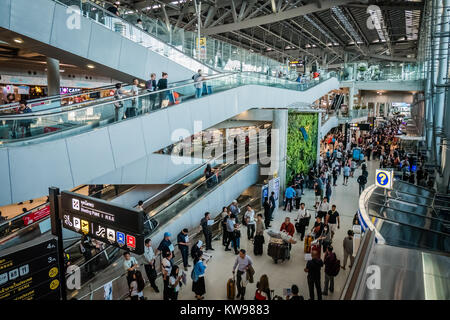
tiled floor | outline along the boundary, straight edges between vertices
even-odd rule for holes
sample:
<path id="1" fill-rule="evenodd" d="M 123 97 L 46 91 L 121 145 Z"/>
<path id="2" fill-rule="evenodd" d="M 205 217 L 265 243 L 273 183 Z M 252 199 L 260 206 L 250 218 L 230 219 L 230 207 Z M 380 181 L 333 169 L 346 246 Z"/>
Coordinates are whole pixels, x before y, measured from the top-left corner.
<path id="1" fill-rule="evenodd" d="M 246 299 L 253 299 L 256 288 L 256 283 L 262 274 L 268 274 L 270 287 L 276 295 L 283 295 L 283 288 L 290 288 L 292 284 L 297 284 L 302 295 L 307 299 L 309 298 L 308 287 L 304 270 L 306 263 L 304 256 L 304 245 L 300 240 L 292 246 L 291 259 L 277 264 L 267 255 L 267 242 L 269 237 L 265 234 L 264 255 L 253 257 L 253 244 L 247 240 L 245 227 L 242 228 L 241 247 L 247 250 L 254 262 L 255 276 L 255 283 L 247 285 Z M 342 186 L 342 175 L 338 179 L 337 186 L 333 190 L 330 203 L 336 205 L 341 217 L 341 227 L 337 232 L 333 240 L 333 246 L 338 258 L 343 262 L 343 252 L 342 243 L 347 231 L 352 227 L 352 219 L 358 208 L 359 190 L 356 180 L 362 171 L 358 167 L 354 178 L 350 178 L 348 186 Z M 220 241 L 213 241 L 214 251 L 210 252 L 213 256 L 208 265 L 205 277 L 206 287 L 205 299 L 216 300 L 226 299 L 226 282 L 232 275 L 232 268 L 236 257 L 232 251 L 225 252 Z M 335 280 L 335 290 L 333 294 L 329 293 L 324 299 L 339 299 L 342 290 L 349 273 L 349 267 L 341 271 Z M 185 300 L 194 299 L 190 274 L 190 267 L 187 273 L 187 285 L 182 288 L 179 294 L 179 300 Z M 296 215 L 295 211 L 288 213 L 279 208 L 274 214 L 273 228 L 279 229 L 286 215 L 290 216 L 292 222 Z M 161 291 L 158 295 L 148 286 L 144 291 L 144 295 L 151 300 L 162 299 L 162 282 L 159 278 L 157 283 Z M 306 190 L 302 200 L 310 210 L 314 204 L 314 194 L 312 190 Z M 371 161 L 367 163 L 369 173 L 368 186 L 374 181 L 374 174 L 379 162 Z M 322 288 L 324 279 L 322 268 Z M 309 226 L 312 227 L 313 218 Z"/>

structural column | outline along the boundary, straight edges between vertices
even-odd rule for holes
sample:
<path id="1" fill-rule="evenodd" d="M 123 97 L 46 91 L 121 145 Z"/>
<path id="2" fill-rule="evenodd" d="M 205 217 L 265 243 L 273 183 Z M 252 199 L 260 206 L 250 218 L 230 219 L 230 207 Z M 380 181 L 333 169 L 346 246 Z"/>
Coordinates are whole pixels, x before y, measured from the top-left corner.
<path id="1" fill-rule="evenodd" d="M 278 132 L 278 139 L 274 139 L 272 143 L 273 147 L 272 150 L 278 150 L 278 157 L 272 154 L 272 161 L 277 161 L 274 165 L 275 168 L 278 168 L 277 172 L 277 176 L 280 177 L 280 195 L 284 195 L 284 191 L 286 186 L 286 166 L 287 144 L 288 122 L 288 109 L 278 109 L 273 111 L 273 121 L 272 128 Z M 273 142 L 278 143 L 278 145 L 274 145 Z"/>
<path id="2" fill-rule="evenodd" d="M 445 103 L 445 85 L 448 73 L 449 34 L 450 29 L 449 26 L 450 19 L 449 18 L 449 13 L 445 11 L 450 5 L 450 0 L 444 0 L 443 2 L 439 2 L 437 9 L 441 20 L 436 20 L 437 24 L 440 24 L 440 33 L 434 35 L 440 39 L 436 41 L 436 49 L 439 49 L 435 53 L 437 60 L 438 68 L 437 73 L 435 93 L 435 111 L 434 115 L 435 133 L 435 153 L 438 166 L 441 162 L 440 153 L 441 138 L 443 134 L 443 123 Z M 443 9 L 441 6 L 443 3 Z"/>
<path id="3" fill-rule="evenodd" d="M 354 82 L 350 88 L 349 86 L 349 96 L 348 111 L 353 110 L 354 102 L 354 97 L 355 93 Z"/>
<path id="4" fill-rule="evenodd" d="M 60 93 L 60 79 L 59 64 L 59 60 L 48 57 L 46 58 L 47 66 L 47 80 L 48 92 L 48 96 L 52 96 L 59 95 Z"/>

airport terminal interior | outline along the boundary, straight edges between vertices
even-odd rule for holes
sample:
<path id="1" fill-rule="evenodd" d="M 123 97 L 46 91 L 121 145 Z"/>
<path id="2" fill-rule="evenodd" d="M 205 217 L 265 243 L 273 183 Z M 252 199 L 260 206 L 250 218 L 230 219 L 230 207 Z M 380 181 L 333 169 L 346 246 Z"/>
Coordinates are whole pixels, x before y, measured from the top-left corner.
<path id="1" fill-rule="evenodd" d="M 0 300 L 433 300 L 450 300 L 450 107 L 449 80 L 450 0 L 0 0 Z"/>

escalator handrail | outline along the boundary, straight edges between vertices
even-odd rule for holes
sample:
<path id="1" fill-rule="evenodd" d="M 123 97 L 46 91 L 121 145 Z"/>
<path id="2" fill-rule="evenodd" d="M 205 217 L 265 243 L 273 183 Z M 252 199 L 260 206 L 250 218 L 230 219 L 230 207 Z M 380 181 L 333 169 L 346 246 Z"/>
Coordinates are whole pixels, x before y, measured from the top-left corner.
<path id="1" fill-rule="evenodd" d="M 140 32 L 144 33 L 149 36 L 160 42 L 164 45 L 169 47 L 174 50 L 178 51 L 180 53 L 213 71 L 219 74 L 223 72 L 214 68 L 207 65 L 203 62 L 195 58 L 188 55 L 174 46 L 170 44 L 166 43 L 152 34 L 148 32 L 143 29 L 139 29 Z M 100 6 L 93 2 L 88 0 L 89 4 L 95 7 L 100 10 L 105 14 L 110 17 L 112 17 L 116 19 L 119 19 L 124 23 L 134 28 L 138 28 L 137 27 L 124 19 L 122 17 L 113 15 L 113 14 L 106 9 Z M 57 0 L 53 0 L 53 1 L 62 5 L 66 7 L 68 7 L 67 5 Z M 90 19 L 88 20 L 93 20 L 89 17 L 87 17 L 83 15 L 84 17 Z"/>
<path id="2" fill-rule="evenodd" d="M 107 85 L 102 87 L 92 88 L 86 89 L 81 92 L 73 93 L 69 93 L 39 98 L 27 100 L 27 104 L 31 104 L 40 102 L 45 101 L 51 101 L 58 100 L 75 97 L 98 92 L 105 90 L 111 89 L 115 89 L 115 84 L 110 84 L 112 85 Z M 4 111 L 5 110 L 10 110 L 16 108 L 20 105 L 20 102 L 14 102 L 8 104 L 0 105 L 0 112 Z M 126 83 L 121 83 L 123 87 L 129 85 Z"/>
<path id="3" fill-rule="evenodd" d="M 63 112 L 71 112 L 79 110 L 83 108 L 87 108 L 92 107 L 101 106 L 100 102 L 109 101 L 107 102 L 116 101 L 121 101 L 126 100 L 132 98 L 137 98 L 147 93 L 153 93 L 147 91 L 143 88 L 141 94 L 134 96 L 118 100 L 114 100 L 114 97 L 112 96 L 105 97 L 93 100 L 89 100 L 85 101 L 75 104 L 60 106 L 55 107 L 39 111 L 35 111 L 28 114 L 22 114 L 0 115 L 0 120 L 12 120 L 9 118 L 16 117 L 21 119 L 25 119 L 28 117 L 39 116 L 43 116 L 55 114 Z M 175 85 L 178 89 L 180 83 L 185 83 L 189 84 L 193 83 L 193 79 L 186 79 L 170 83 L 168 89 L 153 92 L 162 92 L 166 90 L 173 90 Z M 66 108 L 70 110 L 55 112 L 47 112 L 55 109 L 59 109 L 62 108 Z M 115 85 L 111 87 L 115 89 Z"/>
<path id="4" fill-rule="evenodd" d="M 186 87 L 191 85 L 195 82 L 191 79 L 186 79 L 188 80 L 183 80 L 169 84 L 169 87 L 166 89 L 148 92 L 147 90 L 143 89 L 141 93 L 135 96 L 131 96 L 116 100 L 112 97 L 106 97 L 92 101 L 101 102 L 97 104 L 91 105 L 93 104 L 85 105 L 90 101 L 83 102 L 78 104 L 74 104 L 67 106 L 61 106 L 45 110 L 35 112 L 27 114 L 19 114 L 0 116 L 0 120 L 8 121 L 17 120 L 29 119 L 33 119 L 45 116 L 59 115 L 94 107 L 100 107 L 111 103 L 115 103 L 122 102 L 147 96 L 154 94 L 157 94 Z M 201 82 L 206 82 L 220 78 L 236 74 L 231 72 L 229 73 L 212 76 Z M 61 108 L 70 108 L 69 110 L 65 110 L 54 112 L 47 112 L 55 109 L 59 109 Z M 188 82 L 181 85 L 175 85 L 180 82 Z M 79 106 L 79 108 L 75 107 Z"/>
<path id="5" fill-rule="evenodd" d="M 375 231 L 367 230 L 364 236 L 363 241 L 360 245 L 359 249 L 354 260 L 353 265 L 346 281 L 339 300 L 354 300 L 359 286 L 361 282 L 362 277 L 365 273 L 364 267 L 367 263 L 370 251 L 375 243 Z"/>
<path id="6" fill-rule="evenodd" d="M 80 103 L 84 104 L 78 108 L 73 108 L 79 105 L 70 105 L 71 110 L 63 110 L 63 111 L 44 113 L 47 111 L 52 110 L 52 109 L 40 111 L 35 113 L 27 114 L 19 114 L 4 116 L 0 116 L 0 120 L 8 121 L 19 120 L 27 120 L 34 119 L 46 116 L 49 116 L 65 114 L 94 107 L 100 107 L 111 103 L 115 103 L 122 102 L 147 96 L 154 94 L 158 94 L 163 92 L 167 92 L 175 90 L 189 86 L 195 83 L 193 80 L 182 80 L 189 83 L 177 86 L 176 86 L 161 90 L 149 92 L 145 92 L 145 89 L 140 95 L 126 97 L 121 99 L 115 100 L 110 97 L 102 98 L 103 100 L 108 99 L 109 101 L 93 105 L 86 105 L 86 103 Z M 217 75 L 209 77 L 208 76 L 208 80 L 204 80 L 199 83 L 208 83 L 208 81 L 215 80 L 220 78 L 238 75 L 242 77 L 243 75 L 233 72 L 229 72 L 231 73 Z M 305 90 L 309 89 L 331 78 L 324 78 L 318 81 L 312 81 L 308 82 L 314 84 L 310 87 L 306 88 Z M 154 112 L 159 111 L 164 109 L 159 109 L 152 111 Z M 65 107 L 56 107 L 59 108 L 66 108 Z M 299 91 L 304 91 L 303 89 Z"/>

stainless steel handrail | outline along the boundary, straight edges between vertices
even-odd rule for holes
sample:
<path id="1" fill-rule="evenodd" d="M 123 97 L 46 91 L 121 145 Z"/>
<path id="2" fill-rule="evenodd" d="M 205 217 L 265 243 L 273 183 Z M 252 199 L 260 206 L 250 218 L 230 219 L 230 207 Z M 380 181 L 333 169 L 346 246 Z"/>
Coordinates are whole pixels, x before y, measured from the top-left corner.
<path id="1" fill-rule="evenodd" d="M 56 112 L 52 112 L 46 113 L 46 111 L 52 110 L 56 108 L 36 112 L 29 114 L 20 114 L 4 116 L 0 116 L 0 121 L 2 120 L 6 121 L 28 119 L 32 119 L 41 117 L 46 116 L 59 115 L 94 107 L 100 107 L 112 103 L 121 102 L 139 98 L 151 95 L 178 89 L 186 87 L 191 85 L 195 82 L 192 80 L 182 80 L 182 82 L 187 81 L 189 82 L 182 85 L 171 87 L 161 90 L 149 92 L 144 92 L 138 95 L 134 96 L 127 97 L 120 99 L 116 100 L 112 97 L 107 97 L 95 100 L 96 101 L 101 101 L 110 100 L 106 102 L 93 105 L 84 105 L 87 103 L 85 102 L 68 106 L 64 106 L 56 107 L 57 109 L 62 108 L 70 108 L 70 110 L 65 110 Z M 208 79 L 201 82 L 206 82 L 220 78 L 236 74 L 234 73 L 228 73 L 214 76 L 208 77 Z M 78 108 L 74 107 L 81 106 Z"/>
<path id="2" fill-rule="evenodd" d="M 56 112 L 49 113 L 45 113 L 46 110 L 41 111 L 34 113 L 30 115 L 26 114 L 19 114 L 11 116 L 0 116 L 0 120 L 8 121 L 17 120 L 32 119 L 47 116 L 66 114 L 72 112 L 94 107 L 100 107 L 112 103 L 122 102 L 134 99 L 145 97 L 153 94 L 157 94 L 186 87 L 191 85 L 195 82 L 193 81 L 186 84 L 178 86 L 167 88 L 167 89 L 150 92 L 139 94 L 141 95 L 132 96 L 116 100 L 111 100 L 107 102 L 93 105 L 86 105 L 79 108 L 74 109 L 73 107 L 78 105 L 73 105 L 69 106 L 73 109 Z M 219 79 L 225 77 L 236 75 L 243 76 L 238 73 L 229 73 L 208 77 L 208 80 L 201 81 L 201 83 L 208 83 L 208 81 Z M 317 81 L 310 81 L 313 85 L 305 89 L 309 89 L 331 78 L 327 78 Z M 102 99 L 110 99 L 110 97 Z M 65 108 L 65 106 L 57 108 Z M 158 109 L 157 111 L 162 109 Z"/>
<path id="3" fill-rule="evenodd" d="M 86 89 L 87 92 L 78 93 L 70 93 L 39 98 L 28 100 L 26 100 L 27 104 L 31 104 L 40 102 L 45 101 L 50 101 L 63 99 L 76 97 L 88 94 L 99 92 L 104 90 L 113 89 L 115 88 L 115 84 L 111 85 L 89 89 Z M 0 112 L 13 109 L 20 105 L 20 103 L 18 102 L 14 102 L 9 104 L 0 105 Z M 129 84 L 124 83 L 120 83 L 123 85 L 121 86 L 126 86 Z"/>

